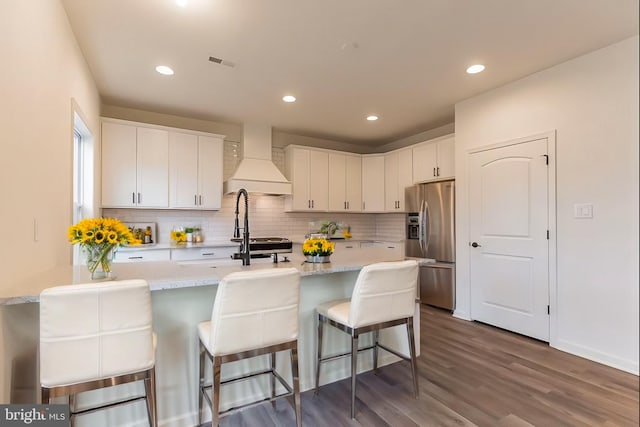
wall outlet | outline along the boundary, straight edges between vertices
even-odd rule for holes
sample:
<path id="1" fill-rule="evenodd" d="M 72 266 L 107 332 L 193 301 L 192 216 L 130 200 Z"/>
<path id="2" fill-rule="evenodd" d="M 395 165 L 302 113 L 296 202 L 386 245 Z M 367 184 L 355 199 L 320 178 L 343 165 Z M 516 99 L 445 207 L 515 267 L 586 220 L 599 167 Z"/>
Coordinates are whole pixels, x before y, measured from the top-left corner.
<path id="1" fill-rule="evenodd" d="M 593 217 L 593 204 L 589 203 L 585 203 L 581 204 L 574 204 L 574 218 L 587 219 L 592 219 Z"/>

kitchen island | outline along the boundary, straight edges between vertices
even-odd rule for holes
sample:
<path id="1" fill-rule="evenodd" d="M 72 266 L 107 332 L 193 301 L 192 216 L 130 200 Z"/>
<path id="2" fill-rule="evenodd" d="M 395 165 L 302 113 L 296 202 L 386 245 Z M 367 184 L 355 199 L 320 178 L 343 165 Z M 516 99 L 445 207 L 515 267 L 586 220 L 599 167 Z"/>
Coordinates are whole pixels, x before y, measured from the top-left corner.
<path id="1" fill-rule="evenodd" d="M 239 261 L 161 262 L 117 264 L 112 268 L 118 279 L 142 278 L 148 281 L 152 292 L 154 330 L 158 336 L 157 359 L 157 390 L 159 422 L 163 425 L 180 426 L 195 425 L 197 420 L 197 377 L 198 343 L 196 329 L 197 323 L 209 319 L 218 284 L 223 277 L 231 272 L 272 268 L 297 268 L 301 275 L 299 354 L 300 385 L 302 391 L 312 388 L 314 384 L 316 337 L 315 307 L 325 301 L 350 297 L 359 270 L 365 265 L 376 262 L 399 260 L 382 248 L 373 247 L 336 252 L 328 264 L 305 264 L 302 254 L 293 253 L 289 262 L 272 263 L 268 260 L 252 260 L 251 266 L 242 266 Z M 38 295 L 44 289 L 51 286 L 90 282 L 85 266 L 63 266 L 3 290 L 0 297 L 3 331 L 4 360 L 11 374 L 3 381 L 9 381 L 12 400 L 26 402 L 35 400 L 37 386 L 36 353 L 38 336 Z M 146 418 L 144 404 L 139 404 L 78 418 L 78 426 L 122 425 L 140 422 Z M 242 403 L 264 394 L 269 389 L 266 376 L 264 381 L 243 382 L 223 388 L 221 403 L 225 406 Z M 341 359 L 324 365 L 320 384 L 336 381 L 349 376 L 349 359 Z M 348 335 L 329 327 L 325 335 L 325 348 L 328 353 L 338 353 L 346 350 L 349 345 Z M 401 326 L 381 333 L 381 341 L 407 355 L 406 332 Z M 268 366 L 266 356 L 223 366 L 223 377 L 235 375 L 238 371 L 254 370 Z M 78 400 L 78 404 L 92 404 L 104 396 L 111 398 L 122 397 L 122 391 L 105 390 L 98 393 L 89 394 Z M 277 367 L 290 379 L 288 355 L 284 353 L 278 357 Z M 360 356 L 359 369 L 368 370 L 372 368 L 372 356 L 365 353 Z M 382 350 L 379 363 L 383 365 L 400 360 Z M 139 392 L 143 389 L 135 386 L 123 387 L 129 393 Z M 419 341 L 419 319 L 415 319 L 415 339 Z"/>

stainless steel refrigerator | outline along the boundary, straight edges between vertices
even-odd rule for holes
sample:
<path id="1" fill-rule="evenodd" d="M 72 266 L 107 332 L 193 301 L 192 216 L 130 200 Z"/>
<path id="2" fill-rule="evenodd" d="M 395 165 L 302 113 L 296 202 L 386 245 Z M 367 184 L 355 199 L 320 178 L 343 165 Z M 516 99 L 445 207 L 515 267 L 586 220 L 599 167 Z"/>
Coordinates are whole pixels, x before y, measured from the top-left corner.
<path id="1" fill-rule="evenodd" d="M 455 207 L 455 182 L 447 181 L 423 184 L 407 187 L 405 191 L 406 215 L 406 236 L 405 253 L 407 257 L 429 258 L 434 259 L 436 263 L 421 267 L 419 279 L 420 283 L 420 302 L 454 311 L 455 305 L 455 223 L 454 219 Z"/>

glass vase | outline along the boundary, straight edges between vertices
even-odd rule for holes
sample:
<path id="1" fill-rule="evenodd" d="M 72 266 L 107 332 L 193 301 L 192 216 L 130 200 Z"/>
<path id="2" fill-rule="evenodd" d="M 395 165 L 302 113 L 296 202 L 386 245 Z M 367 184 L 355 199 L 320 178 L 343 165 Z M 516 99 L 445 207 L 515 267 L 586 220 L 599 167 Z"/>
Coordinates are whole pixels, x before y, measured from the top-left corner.
<path id="1" fill-rule="evenodd" d="M 117 245 L 111 244 L 103 244 L 105 245 L 84 246 L 84 250 L 85 254 L 87 267 L 91 275 L 91 279 L 94 280 L 113 279 L 115 277 L 112 273 L 111 268 Z"/>

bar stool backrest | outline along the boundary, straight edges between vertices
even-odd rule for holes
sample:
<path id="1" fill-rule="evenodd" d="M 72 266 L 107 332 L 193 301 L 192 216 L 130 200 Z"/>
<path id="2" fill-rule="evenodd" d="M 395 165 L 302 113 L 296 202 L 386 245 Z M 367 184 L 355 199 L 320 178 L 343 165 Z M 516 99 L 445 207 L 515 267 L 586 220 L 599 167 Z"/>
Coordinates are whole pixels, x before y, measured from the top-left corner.
<path id="1" fill-rule="evenodd" d="M 349 326 L 356 328 L 369 325 L 413 316 L 417 291 L 418 266 L 415 260 L 388 262 L 377 263 L 366 266 L 359 273 L 352 295 L 349 316 Z"/>
<path id="2" fill-rule="evenodd" d="M 211 352 L 214 357 L 284 343 L 297 339 L 298 335 L 300 273 L 294 268 L 277 268 L 273 269 L 230 273 L 219 283 L 213 307 L 211 321 Z"/>
<path id="3" fill-rule="evenodd" d="M 145 280 L 124 280 L 53 287 L 43 291 L 40 296 L 40 381 L 42 386 L 55 387 L 79 383 L 142 371 L 153 367 L 155 362 L 153 338 L 150 290 Z"/>

